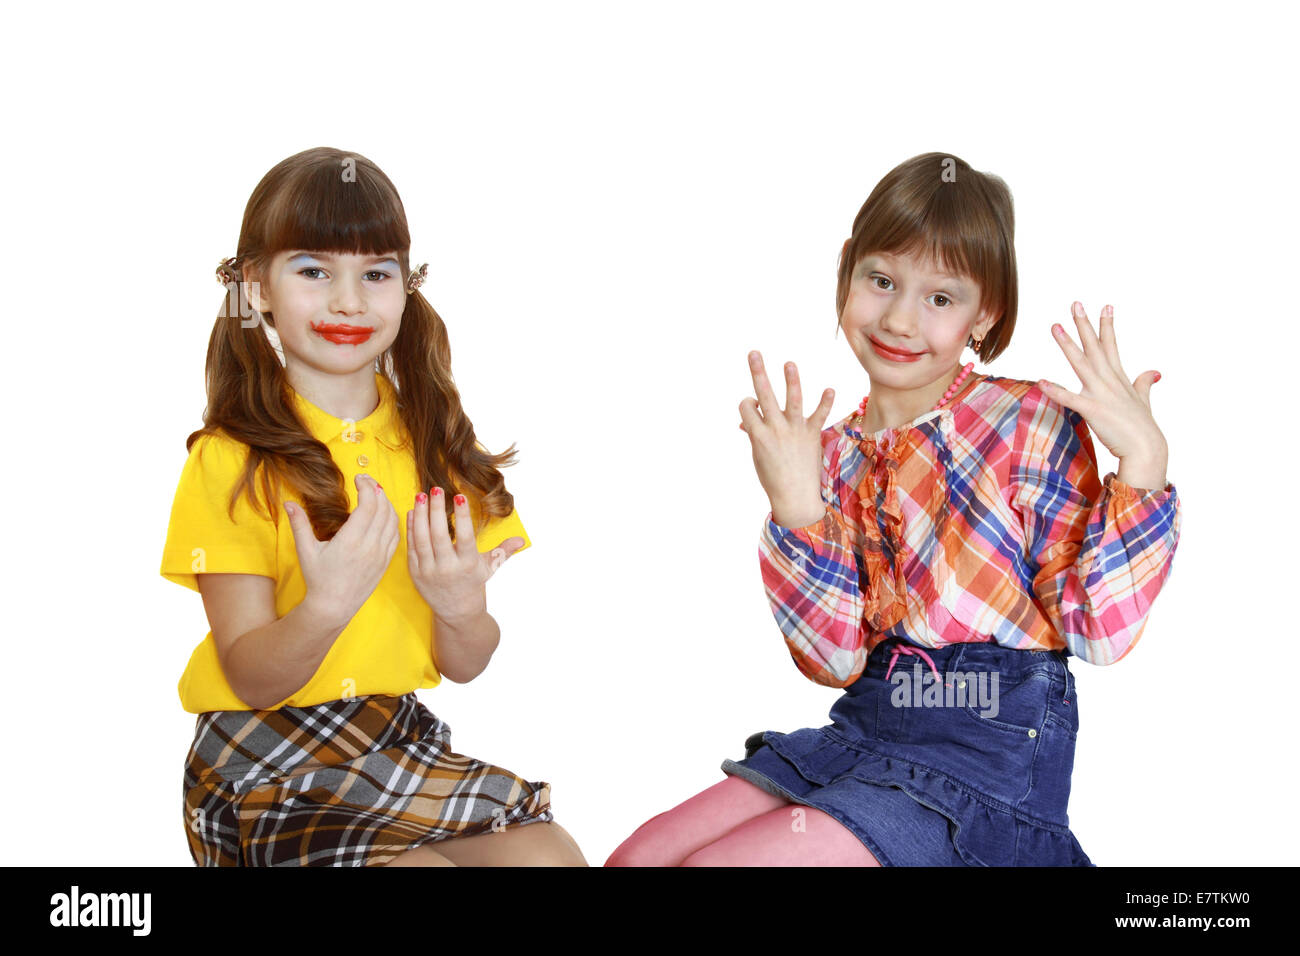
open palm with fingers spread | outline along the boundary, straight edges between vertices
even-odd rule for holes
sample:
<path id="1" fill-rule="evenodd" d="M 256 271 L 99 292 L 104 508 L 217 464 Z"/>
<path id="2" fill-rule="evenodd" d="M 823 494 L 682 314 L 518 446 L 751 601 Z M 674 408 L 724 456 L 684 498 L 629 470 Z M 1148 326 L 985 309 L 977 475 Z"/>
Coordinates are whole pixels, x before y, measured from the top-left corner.
<path id="1" fill-rule="evenodd" d="M 1161 377 L 1157 371 L 1147 370 L 1130 382 L 1120 362 L 1114 331 L 1113 308 L 1108 304 L 1102 309 L 1098 333 L 1095 333 L 1081 303 L 1074 302 L 1072 311 L 1083 347 L 1077 346 L 1061 325 L 1054 325 L 1052 330 L 1057 342 L 1083 385 L 1077 394 L 1051 382 L 1039 381 L 1047 397 L 1081 414 L 1098 438 L 1120 461 L 1120 479 L 1141 487 L 1163 488 L 1168 454 L 1167 440 L 1154 420 L 1150 404 L 1150 388 Z M 1132 482 L 1124 476 L 1126 472 L 1133 476 Z"/>
<path id="2" fill-rule="evenodd" d="M 417 590 L 439 619 L 448 622 L 465 620 L 486 611 L 486 582 L 507 558 L 525 545 L 524 539 L 517 536 L 509 538 L 491 552 L 479 553 L 468 502 L 464 495 L 455 495 L 453 515 L 457 539 L 452 542 L 447 525 L 441 488 L 434 488 L 432 497 L 422 494 L 417 499 L 416 507 L 407 512 L 407 550 L 410 575 Z"/>
<path id="3" fill-rule="evenodd" d="M 821 496 L 821 431 L 832 407 L 834 391 L 826 388 L 818 406 L 808 418 L 803 417 L 801 392 L 796 365 L 792 361 L 785 365 L 787 406 L 782 410 L 767 378 L 760 353 L 754 350 L 747 356 L 757 398 L 746 398 L 740 403 L 741 429 L 749 435 L 757 475 L 771 505 L 773 521 L 784 527 L 803 527 L 817 522 L 826 512 Z"/>

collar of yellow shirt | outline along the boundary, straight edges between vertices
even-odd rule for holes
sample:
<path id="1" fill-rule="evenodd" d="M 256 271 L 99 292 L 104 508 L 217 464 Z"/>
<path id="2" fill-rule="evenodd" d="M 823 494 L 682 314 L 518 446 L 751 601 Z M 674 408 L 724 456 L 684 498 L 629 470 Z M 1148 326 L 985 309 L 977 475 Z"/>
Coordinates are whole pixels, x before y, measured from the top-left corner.
<path id="1" fill-rule="evenodd" d="M 313 436 L 328 446 L 338 442 L 355 443 L 370 435 L 394 452 L 404 446 L 404 431 L 396 406 L 396 391 L 382 374 L 375 372 L 375 378 L 380 397 L 379 405 L 371 414 L 360 420 L 339 419 L 325 412 L 309 402 L 293 390 L 293 395 L 297 412 Z"/>

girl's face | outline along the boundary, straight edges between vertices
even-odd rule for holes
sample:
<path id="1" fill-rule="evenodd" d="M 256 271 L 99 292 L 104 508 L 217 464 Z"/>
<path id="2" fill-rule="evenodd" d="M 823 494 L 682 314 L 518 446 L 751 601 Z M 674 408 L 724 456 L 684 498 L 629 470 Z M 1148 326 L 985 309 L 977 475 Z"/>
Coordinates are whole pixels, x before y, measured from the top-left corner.
<path id="1" fill-rule="evenodd" d="M 259 311 L 271 311 L 287 364 L 299 363 L 325 373 L 346 374 L 373 367 L 374 360 L 392 344 L 398 333 L 407 297 L 396 253 L 377 255 L 340 254 L 294 250 L 277 253 L 272 260 L 266 285 L 255 292 L 260 294 Z M 257 294 L 249 294 L 252 302 L 259 302 Z"/>
<path id="2" fill-rule="evenodd" d="M 972 278 L 948 274 L 934 263 L 914 255 L 900 256 L 875 252 L 860 258 L 853 272 L 840 322 L 849 344 L 871 380 L 872 394 L 891 392 L 921 406 L 917 415 L 937 402 L 955 377 L 968 337 L 983 339 L 994 319 L 980 312 L 980 289 Z"/>

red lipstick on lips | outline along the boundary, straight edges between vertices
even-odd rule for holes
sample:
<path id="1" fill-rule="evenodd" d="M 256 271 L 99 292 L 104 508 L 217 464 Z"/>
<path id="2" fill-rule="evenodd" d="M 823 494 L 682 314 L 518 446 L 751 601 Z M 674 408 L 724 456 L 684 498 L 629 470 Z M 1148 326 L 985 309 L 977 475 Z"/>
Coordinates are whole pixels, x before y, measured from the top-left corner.
<path id="1" fill-rule="evenodd" d="M 327 340 L 339 344 L 348 344 L 357 345 L 366 342 L 374 330 L 368 327 L 361 327 L 344 324 L 321 324 L 312 326 L 313 330 Z"/>
<path id="2" fill-rule="evenodd" d="M 880 357 L 893 362 L 914 362 L 925 356 L 925 352 L 914 353 L 896 350 L 885 346 L 869 335 L 868 337 L 873 349 Z"/>

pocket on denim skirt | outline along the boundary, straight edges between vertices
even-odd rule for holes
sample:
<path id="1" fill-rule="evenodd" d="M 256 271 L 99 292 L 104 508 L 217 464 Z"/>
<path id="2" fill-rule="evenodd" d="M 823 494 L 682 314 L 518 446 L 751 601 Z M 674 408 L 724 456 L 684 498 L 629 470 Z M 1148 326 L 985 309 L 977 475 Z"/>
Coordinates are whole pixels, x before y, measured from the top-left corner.
<path id="1" fill-rule="evenodd" d="M 1048 702 L 1054 683 L 1048 674 L 1039 672 L 1030 674 L 1013 682 L 1003 681 L 999 672 L 964 670 L 959 681 L 964 680 L 966 687 L 956 689 L 966 691 L 964 702 L 957 708 L 971 720 L 994 732 L 1032 739 L 1041 732 L 1048 713 Z"/>

